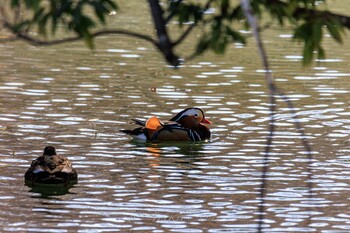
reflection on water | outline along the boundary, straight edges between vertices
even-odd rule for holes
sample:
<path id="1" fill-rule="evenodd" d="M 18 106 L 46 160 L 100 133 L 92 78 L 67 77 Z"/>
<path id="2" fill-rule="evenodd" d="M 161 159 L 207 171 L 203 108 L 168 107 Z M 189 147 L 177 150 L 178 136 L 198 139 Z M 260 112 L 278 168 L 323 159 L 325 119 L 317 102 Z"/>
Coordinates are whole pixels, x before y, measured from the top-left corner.
<path id="1" fill-rule="evenodd" d="M 252 43 L 246 48 L 233 49 L 224 57 L 209 54 L 176 70 L 165 67 L 160 55 L 148 44 L 135 40 L 112 41 L 110 37 L 100 38 L 97 50 L 91 53 L 80 43 L 44 48 L 34 47 L 21 43 L 0 45 L 0 179 L 1 231 L 66 232 L 74 231 L 85 232 L 122 231 L 157 232 L 181 232 L 255 232 L 258 226 L 259 196 L 269 113 L 269 106 L 263 74 Z M 349 232 L 349 194 L 350 156 L 349 83 L 347 79 L 350 74 L 346 64 L 350 59 L 347 44 L 340 48 L 326 40 L 327 60 L 322 60 L 310 68 L 302 68 L 300 64 L 299 47 L 290 44 L 288 32 L 271 29 L 263 35 L 268 42 L 272 66 L 278 85 L 283 89 L 296 107 L 296 115 L 302 123 L 313 149 L 313 180 L 308 180 L 306 152 L 300 141 L 300 136 L 293 126 L 293 116 L 282 100 L 278 100 L 279 107 L 276 117 L 277 130 L 271 152 L 263 228 L 268 232 Z M 119 133 L 119 129 L 129 127 L 130 118 L 145 119 L 155 114 L 165 121 L 182 109 L 191 106 L 201 107 L 211 121 L 212 140 L 207 143 L 142 143 L 133 141 L 126 135 Z M 24 173 L 46 144 L 54 145 L 60 154 L 67 156 L 73 163 L 79 174 L 79 183 L 67 189 L 49 190 L 24 186 Z M 313 182 L 315 196 L 308 198 L 307 182 Z"/>
<path id="2" fill-rule="evenodd" d="M 64 185 L 31 185 L 27 184 L 27 186 L 31 188 L 31 189 L 28 191 L 39 195 L 37 197 L 42 198 L 47 198 L 53 196 L 60 196 L 68 194 L 72 194 L 69 190 L 74 186 L 72 185 L 68 185 L 70 186 Z M 36 197 L 34 194 L 33 197 Z"/>

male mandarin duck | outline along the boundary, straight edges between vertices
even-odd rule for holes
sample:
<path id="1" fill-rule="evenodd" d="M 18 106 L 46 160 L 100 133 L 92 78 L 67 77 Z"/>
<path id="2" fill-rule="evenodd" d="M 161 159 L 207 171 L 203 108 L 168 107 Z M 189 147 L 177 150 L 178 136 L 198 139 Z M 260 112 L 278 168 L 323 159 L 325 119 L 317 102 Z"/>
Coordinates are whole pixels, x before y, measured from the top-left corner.
<path id="1" fill-rule="evenodd" d="M 153 141 L 194 141 L 209 140 L 211 135 L 209 128 L 205 124 L 211 124 L 211 122 L 205 118 L 204 113 L 200 108 L 188 108 L 176 114 L 177 115 L 170 119 L 171 122 L 164 123 L 159 120 L 159 118 L 154 116 L 148 119 L 146 122 L 138 120 L 133 119 L 134 122 L 142 126 L 133 130 L 119 130 L 132 136 L 136 139 L 146 140 Z"/>
<path id="2" fill-rule="evenodd" d="M 30 184 L 40 183 L 45 184 L 73 183 L 77 182 L 78 176 L 76 170 L 72 166 L 71 162 L 65 157 L 56 153 L 56 149 L 52 146 L 46 146 L 44 149 L 43 155 L 39 156 L 37 159 L 33 160 L 31 165 L 25 174 L 25 181 Z"/>

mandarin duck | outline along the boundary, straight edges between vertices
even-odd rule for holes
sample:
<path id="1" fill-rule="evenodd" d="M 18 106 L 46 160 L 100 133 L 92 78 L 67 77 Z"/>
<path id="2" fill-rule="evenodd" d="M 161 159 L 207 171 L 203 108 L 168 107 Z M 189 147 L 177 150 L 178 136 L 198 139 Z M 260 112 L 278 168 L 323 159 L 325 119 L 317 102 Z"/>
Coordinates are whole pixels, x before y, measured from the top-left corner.
<path id="1" fill-rule="evenodd" d="M 72 166 L 71 162 L 65 157 L 56 153 L 56 149 L 52 146 L 45 146 L 43 154 L 36 159 L 32 161 L 30 168 L 26 171 L 25 175 L 25 179 L 26 183 L 31 184 L 39 183 L 43 184 L 76 183 L 78 178 L 77 172 Z"/>
<path id="2" fill-rule="evenodd" d="M 154 116 L 145 121 L 133 119 L 134 123 L 141 125 L 143 127 L 139 127 L 133 130 L 119 130 L 122 132 L 128 134 L 132 136 L 136 139 L 152 141 L 194 141 L 209 140 L 211 135 L 209 128 L 205 124 L 211 124 L 211 122 L 205 118 L 204 113 L 200 108 L 188 108 L 176 114 L 177 115 L 170 119 L 170 122 L 164 123 L 160 121 L 158 117 Z"/>

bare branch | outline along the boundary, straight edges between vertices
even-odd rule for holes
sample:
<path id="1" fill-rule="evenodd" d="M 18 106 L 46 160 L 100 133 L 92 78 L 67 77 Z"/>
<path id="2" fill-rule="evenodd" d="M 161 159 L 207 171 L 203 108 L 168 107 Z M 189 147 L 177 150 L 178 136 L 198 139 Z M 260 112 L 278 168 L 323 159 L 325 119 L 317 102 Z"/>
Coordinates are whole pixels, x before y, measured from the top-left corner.
<path id="1" fill-rule="evenodd" d="M 294 120 L 294 124 L 297 131 L 300 135 L 302 144 L 305 149 L 307 153 L 308 159 L 308 164 L 307 168 L 308 172 L 308 178 L 309 182 L 307 183 L 309 194 L 309 198 L 311 198 L 313 194 L 313 186 L 311 181 L 312 179 L 312 153 L 312 149 L 307 139 L 306 138 L 305 132 L 300 122 L 297 118 L 297 115 L 293 104 L 290 100 L 282 91 L 277 88 L 276 91 L 278 94 L 284 101 L 287 105 L 289 110 L 292 114 Z"/>
<path id="2" fill-rule="evenodd" d="M 168 16 L 165 20 L 166 25 L 168 23 L 169 23 L 175 14 L 175 12 L 171 12 L 173 13 L 169 15 Z M 184 0 L 178 0 L 173 4 L 177 4 L 175 6 L 175 8 L 180 5 L 183 1 Z"/>
<path id="3" fill-rule="evenodd" d="M 173 41 L 173 45 L 174 47 L 181 43 L 184 39 L 185 40 L 190 33 L 194 28 L 196 25 L 197 24 L 194 24 L 190 25 L 184 33 L 174 42 Z M 200 13 L 203 14 L 208 10 L 210 6 L 213 1 L 214 0 L 209 0 L 206 4 L 204 8 L 203 12 Z"/>
<path id="4" fill-rule="evenodd" d="M 294 112 L 294 107 L 290 100 L 280 91 L 277 88 L 274 83 L 274 79 L 270 70 L 267 56 L 263 46 L 255 16 L 251 8 L 249 0 L 241 0 L 242 9 L 247 19 L 257 43 L 258 50 L 262 60 L 265 71 L 265 75 L 266 79 L 269 89 L 270 109 L 270 113 L 269 134 L 267 140 L 267 144 L 265 148 L 264 159 L 264 164 L 262 172 L 262 182 L 260 188 L 260 200 L 261 202 L 259 206 L 259 219 L 258 232 L 262 232 L 262 225 L 264 220 L 265 210 L 265 203 L 264 203 L 267 190 L 267 175 L 269 167 L 269 156 L 273 140 L 275 125 L 276 100 L 275 98 L 276 92 L 280 95 L 288 105 L 291 112 Z M 308 182 L 307 184 L 309 192 L 309 198 L 312 194 L 312 185 L 311 181 L 312 177 L 312 172 L 311 168 L 312 158 L 311 148 L 309 144 L 306 139 L 305 134 L 301 126 L 300 122 L 296 120 L 295 122 L 295 126 L 297 130 L 302 136 L 302 141 L 303 145 L 307 151 L 308 155 Z"/>
<path id="5" fill-rule="evenodd" d="M 12 40 L 16 39 L 20 39 L 24 40 L 33 45 L 42 46 L 55 45 L 70 42 L 78 41 L 83 39 L 83 37 L 81 36 L 70 37 L 66 38 L 48 41 L 49 40 L 41 40 L 33 37 L 25 33 L 17 32 L 14 30 L 14 26 L 12 25 L 4 19 L 3 20 L 3 26 L 9 30 L 16 35 L 16 37 L 10 39 Z M 103 35 L 107 35 L 116 34 L 129 36 L 145 40 L 151 43 L 157 47 L 159 47 L 157 43 L 154 39 L 149 36 L 142 34 L 125 30 L 102 30 L 91 34 L 92 37 L 97 37 Z"/>
<path id="6" fill-rule="evenodd" d="M 160 5 L 158 0 L 148 0 L 150 6 L 151 12 L 153 19 L 158 38 L 158 42 L 157 42 L 159 50 L 162 52 L 166 60 L 171 64 L 176 67 L 180 64 L 180 60 L 178 56 L 174 54 L 173 50 L 173 46 L 169 38 L 169 36 L 166 27 L 166 22 L 164 18 L 163 17 L 163 13 L 164 13 Z"/>
<path id="7" fill-rule="evenodd" d="M 195 27 L 197 25 L 193 24 L 191 25 L 190 25 L 187 29 L 177 40 L 172 43 L 172 44 L 174 47 L 181 43 L 183 40 L 187 38 L 187 37 L 190 33 Z"/>

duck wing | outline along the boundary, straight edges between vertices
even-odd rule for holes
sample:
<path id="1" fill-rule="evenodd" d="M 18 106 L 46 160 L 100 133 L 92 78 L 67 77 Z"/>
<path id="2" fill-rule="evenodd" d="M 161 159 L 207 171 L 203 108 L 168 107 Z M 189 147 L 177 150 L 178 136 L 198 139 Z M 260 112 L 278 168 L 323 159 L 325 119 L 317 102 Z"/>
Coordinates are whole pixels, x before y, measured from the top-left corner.
<path id="1" fill-rule="evenodd" d="M 71 162 L 65 157 L 61 155 L 54 155 L 50 156 L 46 155 L 43 155 L 34 160 L 33 161 L 29 170 L 30 170 L 34 173 L 46 172 L 50 174 L 52 174 L 58 172 L 69 173 L 73 172 L 73 170 Z"/>
<path id="2" fill-rule="evenodd" d="M 65 157 L 61 155 L 55 155 L 53 156 L 49 156 L 52 157 L 52 158 L 50 162 L 50 169 L 53 168 L 52 173 L 61 172 L 65 173 L 69 173 L 73 172 L 73 168 L 71 162 Z M 51 165 L 52 163 L 53 165 L 53 166 Z"/>
<path id="3" fill-rule="evenodd" d="M 167 126 L 178 125 L 180 124 L 174 121 L 168 121 L 162 122 L 164 121 L 159 121 L 159 124 L 162 126 L 166 127 Z M 145 127 L 148 120 L 130 119 L 133 121 L 131 122 L 141 126 Z"/>
<path id="4" fill-rule="evenodd" d="M 191 129 L 187 129 L 178 124 L 169 124 L 167 125 L 166 125 L 161 129 L 156 132 L 152 135 L 151 141 L 198 141 L 202 140 L 199 134 L 195 131 Z"/>
<path id="5" fill-rule="evenodd" d="M 132 119 L 133 122 L 137 124 L 143 126 L 132 130 L 127 130 L 123 129 L 119 131 L 130 135 L 134 137 L 134 138 L 153 141 L 198 141 L 203 140 L 200 133 L 198 133 L 195 129 L 191 129 L 193 123 L 191 121 L 192 117 L 188 118 L 191 122 L 188 122 L 188 128 L 186 124 L 182 124 L 182 122 L 169 121 L 165 122 L 160 121 L 159 118 L 154 116 L 150 118 L 146 121 L 136 119 Z M 195 121 L 194 121 L 197 125 L 199 124 Z"/>
<path id="6" fill-rule="evenodd" d="M 51 173 L 51 170 L 47 164 L 45 156 L 43 155 L 32 161 L 30 168 L 29 167 L 28 172 L 36 173 L 45 172 Z"/>

